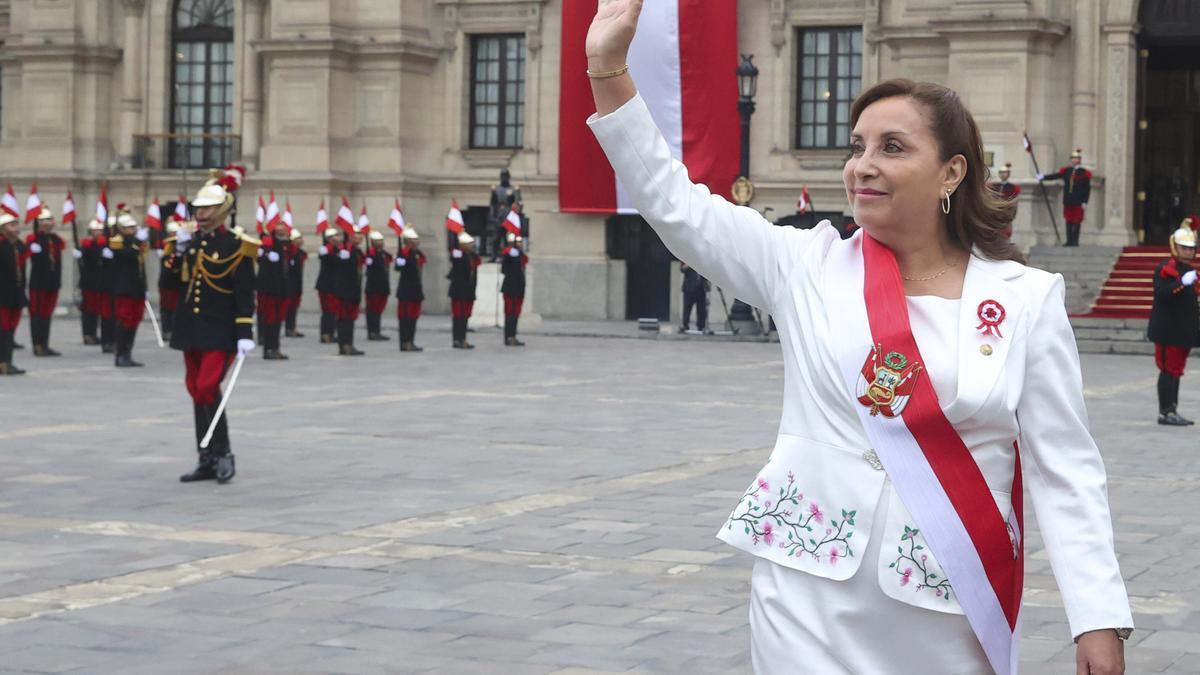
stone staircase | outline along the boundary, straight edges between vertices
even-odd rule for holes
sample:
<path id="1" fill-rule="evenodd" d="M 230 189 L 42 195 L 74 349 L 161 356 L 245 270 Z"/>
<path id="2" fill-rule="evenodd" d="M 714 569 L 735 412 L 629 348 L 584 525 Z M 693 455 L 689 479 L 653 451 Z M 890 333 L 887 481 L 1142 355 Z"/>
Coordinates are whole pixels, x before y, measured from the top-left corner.
<path id="1" fill-rule="evenodd" d="M 1154 355 L 1154 345 L 1146 340 L 1147 319 L 1130 319 L 1083 317 L 1071 317 L 1071 323 L 1075 333 L 1079 353 L 1138 355 Z"/>
<path id="2" fill-rule="evenodd" d="M 1101 291 L 1122 251 L 1122 247 L 1084 246 L 1067 248 L 1058 246 L 1039 245 L 1032 248 L 1029 255 L 1029 265 L 1045 270 L 1062 274 L 1066 285 L 1066 301 L 1068 313 L 1073 315 L 1087 313 L 1100 295 Z"/>

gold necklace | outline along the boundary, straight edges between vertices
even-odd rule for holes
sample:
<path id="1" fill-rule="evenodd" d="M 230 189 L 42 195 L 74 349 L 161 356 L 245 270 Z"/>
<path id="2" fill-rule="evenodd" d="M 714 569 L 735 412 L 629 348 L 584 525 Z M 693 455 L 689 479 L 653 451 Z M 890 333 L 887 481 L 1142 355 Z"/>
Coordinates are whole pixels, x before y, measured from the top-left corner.
<path id="1" fill-rule="evenodd" d="M 920 282 L 930 281 L 938 278 L 946 273 L 950 268 L 955 266 L 955 263 L 951 263 L 946 266 L 940 271 L 930 276 L 917 278 L 905 276 L 902 273 L 902 279 L 907 281 Z"/>

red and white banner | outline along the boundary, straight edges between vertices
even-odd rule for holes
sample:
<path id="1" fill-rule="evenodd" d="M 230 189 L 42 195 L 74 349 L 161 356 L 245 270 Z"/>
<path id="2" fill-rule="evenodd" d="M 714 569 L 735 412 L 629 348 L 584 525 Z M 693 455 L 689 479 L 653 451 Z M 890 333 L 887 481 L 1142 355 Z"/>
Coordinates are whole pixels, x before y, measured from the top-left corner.
<path id="1" fill-rule="evenodd" d="M 289 235 L 293 234 L 295 230 L 292 209 L 290 205 L 290 200 L 285 202 L 285 208 L 281 218 L 283 223 L 286 224 L 289 230 Z"/>
<path id="2" fill-rule="evenodd" d="M 316 235 L 319 237 L 323 236 L 324 231 L 329 228 L 329 222 L 324 200 L 322 199 L 319 206 L 316 217 Z"/>
<path id="3" fill-rule="evenodd" d="M 0 210 L 18 219 L 22 216 L 19 211 L 19 204 L 16 197 L 11 183 L 8 183 L 6 192 L 0 200 Z"/>
<path id="4" fill-rule="evenodd" d="M 369 234 L 370 230 L 370 224 L 365 203 L 364 203 L 361 209 L 356 228 L 359 232 L 365 236 Z"/>
<path id="5" fill-rule="evenodd" d="M 519 207 L 515 206 L 509 211 L 502 226 L 510 233 L 516 236 L 522 236 L 522 225 L 519 212 Z"/>
<path id="6" fill-rule="evenodd" d="M 337 212 L 335 222 L 336 226 L 343 230 L 349 236 L 353 235 L 355 231 L 355 226 L 354 215 L 347 199 L 343 195 L 342 203 Z"/>
<path id="7" fill-rule="evenodd" d="M 255 213 L 256 231 L 261 236 L 264 231 L 264 225 L 266 214 L 266 207 L 262 196 L 259 195 Z"/>
<path id="8" fill-rule="evenodd" d="M 399 199 L 396 199 L 388 221 L 387 225 L 397 236 L 402 237 L 404 228 L 406 223 L 400 204 Z"/>
<path id="9" fill-rule="evenodd" d="M 62 223 L 74 223 L 76 220 L 76 210 L 75 205 L 71 191 L 69 189 L 64 202 L 62 214 Z"/>
<path id="10" fill-rule="evenodd" d="M 189 220 L 189 215 L 187 201 L 185 196 L 179 195 L 177 199 L 174 212 L 172 218 L 177 222 L 185 222 Z"/>
<path id="11" fill-rule="evenodd" d="M 159 200 L 156 196 L 148 208 L 145 220 L 145 226 L 151 229 L 158 231 L 162 231 L 162 224 L 161 209 Z"/>
<path id="12" fill-rule="evenodd" d="M 264 225 L 266 231 L 272 233 L 281 221 L 281 213 L 272 189 L 269 194 L 270 198 L 266 206 Z"/>
<path id="13" fill-rule="evenodd" d="M 107 195 L 107 185 L 102 185 L 96 206 L 95 217 L 96 220 L 103 225 L 107 225 L 108 214 Z"/>
<path id="14" fill-rule="evenodd" d="M 31 191 L 26 204 L 26 210 L 24 222 L 28 225 L 36 220 L 42 209 L 42 203 L 38 193 L 36 181 L 34 181 L 31 187 Z"/>
<path id="15" fill-rule="evenodd" d="M 465 228 L 465 222 L 462 213 L 456 200 L 452 200 L 452 206 L 447 215 L 445 223 L 447 230 L 456 234 L 462 233 Z"/>
<path id="16" fill-rule="evenodd" d="M 661 0 L 644 4 L 628 60 L 631 75 L 675 157 L 687 165 L 692 180 L 707 185 L 713 193 L 728 197 L 740 165 L 740 122 L 737 110 L 737 3 L 733 0 Z M 604 154 L 585 122 L 595 110 L 587 71 L 585 37 L 597 7 L 597 0 L 571 0 L 563 9 L 559 138 L 559 184 L 560 209 L 565 212 L 634 213 L 630 198 L 618 182 Z"/>
<path id="17" fill-rule="evenodd" d="M 801 213 L 802 214 L 807 213 L 813 209 L 811 200 L 806 185 L 804 185 L 796 206 L 797 213 Z"/>

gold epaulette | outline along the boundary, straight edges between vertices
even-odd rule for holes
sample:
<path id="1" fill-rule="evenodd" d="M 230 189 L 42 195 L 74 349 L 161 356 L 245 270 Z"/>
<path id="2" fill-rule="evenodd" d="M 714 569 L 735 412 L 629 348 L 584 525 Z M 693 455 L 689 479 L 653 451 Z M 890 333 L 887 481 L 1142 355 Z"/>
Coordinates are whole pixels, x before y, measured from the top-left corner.
<path id="1" fill-rule="evenodd" d="M 163 240 L 163 257 L 173 257 L 176 249 L 176 240 L 173 236 Z"/>
<path id="2" fill-rule="evenodd" d="M 108 241 L 108 247 L 113 250 L 119 250 L 123 249 L 124 245 L 123 235 L 115 235 L 110 237 Z"/>
<path id="3" fill-rule="evenodd" d="M 244 234 L 239 235 L 240 247 L 240 251 L 244 256 L 249 256 L 256 261 L 258 250 L 261 246 L 261 241 Z"/>

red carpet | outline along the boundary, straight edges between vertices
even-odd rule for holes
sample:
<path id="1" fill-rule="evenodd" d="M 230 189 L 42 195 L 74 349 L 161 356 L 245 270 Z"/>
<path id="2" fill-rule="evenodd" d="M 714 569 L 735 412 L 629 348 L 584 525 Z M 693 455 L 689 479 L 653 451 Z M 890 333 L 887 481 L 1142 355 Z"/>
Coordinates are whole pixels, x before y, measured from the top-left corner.
<path id="1" fill-rule="evenodd" d="M 1165 246 L 1130 246 L 1125 248 L 1115 264 L 1098 297 L 1088 312 L 1075 316 L 1099 318 L 1148 319 L 1153 298 L 1152 278 L 1154 270 L 1160 262 L 1170 255 L 1169 248 Z"/>

